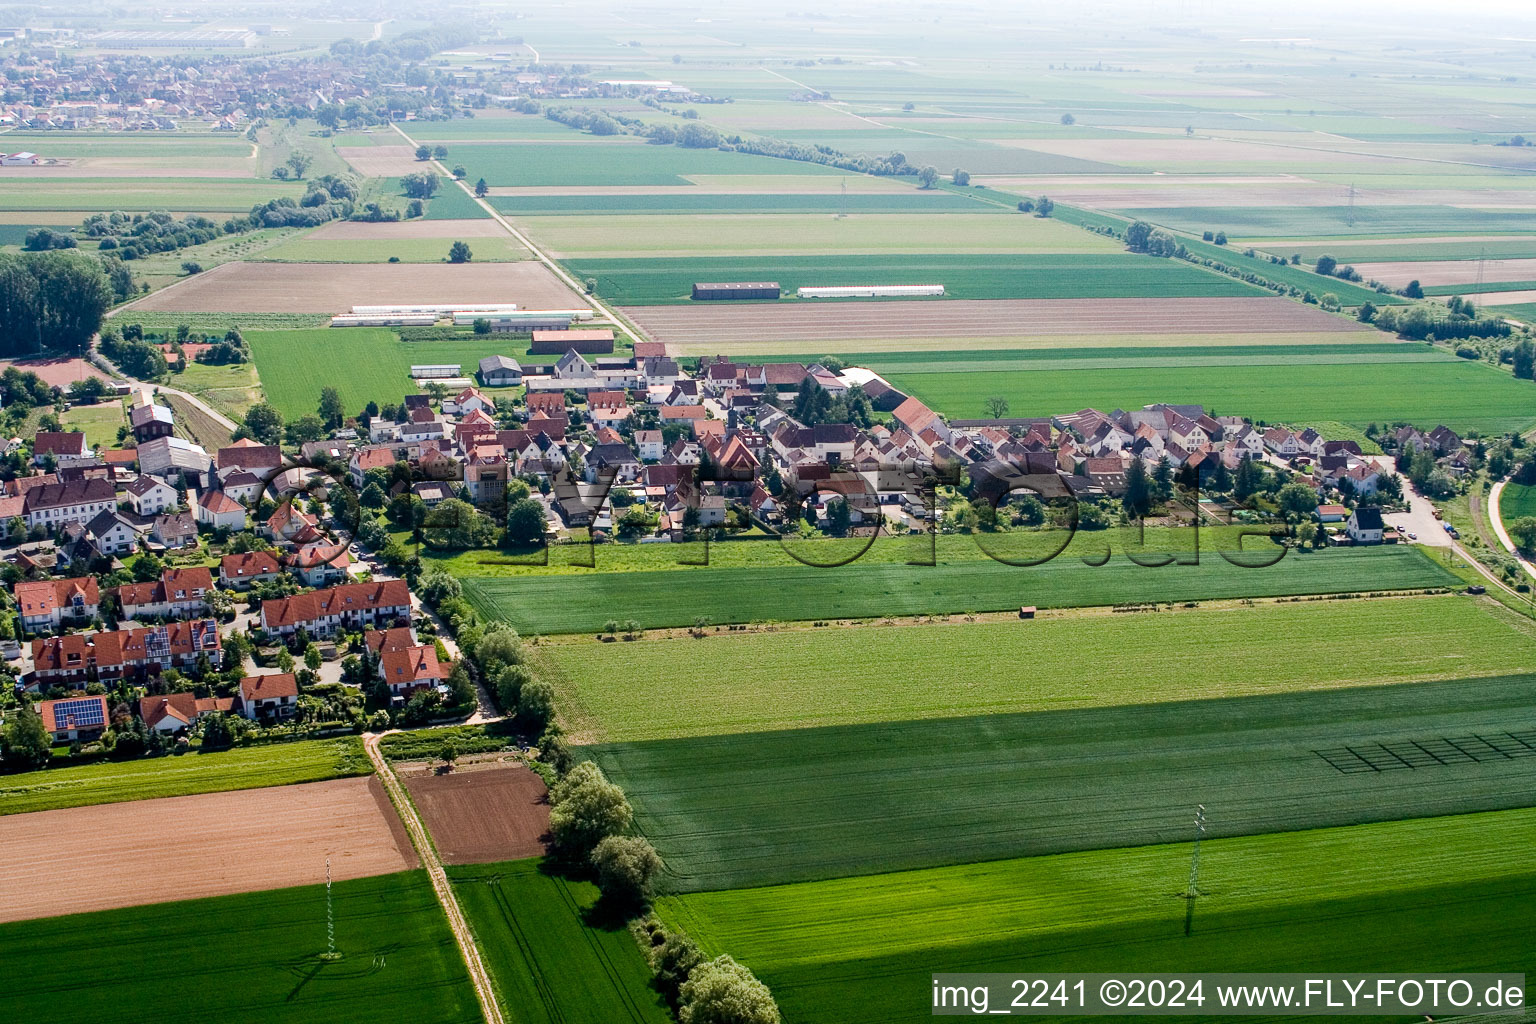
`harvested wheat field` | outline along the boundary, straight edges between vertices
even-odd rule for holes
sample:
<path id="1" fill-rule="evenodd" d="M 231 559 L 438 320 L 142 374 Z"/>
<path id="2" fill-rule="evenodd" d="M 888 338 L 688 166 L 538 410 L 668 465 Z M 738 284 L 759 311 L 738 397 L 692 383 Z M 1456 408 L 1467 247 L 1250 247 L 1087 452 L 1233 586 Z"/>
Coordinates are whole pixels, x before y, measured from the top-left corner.
<path id="1" fill-rule="evenodd" d="M 389 222 L 333 221 L 319 227 L 304 237 L 310 240 L 386 241 L 424 239 L 449 239 L 495 237 L 507 237 L 507 230 L 492 218 L 478 219 L 417 220 Z"/>
<path id="2" fill-rule="evenodd" d="M 336 147 L 336 153 L 359 174 L 366 177 L 393 178 L 425 169 L 432 169 L 430 164 L 416 160 L 414 147 L 405 145 L 382 146 Z"/>
<path id="3" fill-rule="evenodd" d="M 355 304 L 513 302 L 530 309 L 582 307 L 588 305 L 541 264 L 532 262 L 448 264 L 337 264 L 231 262 L 191 277 L 125 307 L 145 311 L 192 312 L 214 309 L 229 313 L 342 313 Z"/>
<path id="4" fill-rule="evenodd" d="M 448 775 L 424 774 L 405 778 L 412 799 L 421 814 L 443 861 L 449 865 L 497 862 L 539 856 L 545 852 L 543 837 L 550 821 L 546 787 L 539 776 L 522 765 L 474 764 Z"/>
<path id="5" fill-rule="evenodd" d="M 1419 280 L 1423 286 L 1450 286 L 1473 285 L 1479 282 L 1519 282 L 1536 280 L 1536 259 L 1504 259 L 1472 260 L 1459 260 L 1364 263 L 1355 264 L 1356 270 L 1365 278 L 1379 280 L 1394 288 L 1400 288 L 1413 280 Z"/>
<path id="6" fill-rule="evenodd" d="M 370 776 L 244 791 L 167 798 L 35 812 L 7 817 L 0 833 L 0 860 L 14 869 L 0 876 L 0 922 L 12 921 L 324 882 L 328 856 L 335 880 L 367 877 L 416 868 L 418 861 L 405 832 L 378 779 Z"/>
<path id="7" fill-rule="evenodd" d="M 985 337 L 1039 334 L 1168 334 L 1335 332 L 1345 335 L 1373 329 L 1279 297 L 1228 298 L 1009 300 L 938 300 L 772 304 L 626 307 L 623 311 L 655 341 L 683 344 L 711 341 L 723 344 L 856 339 L 862 338 Z"/>

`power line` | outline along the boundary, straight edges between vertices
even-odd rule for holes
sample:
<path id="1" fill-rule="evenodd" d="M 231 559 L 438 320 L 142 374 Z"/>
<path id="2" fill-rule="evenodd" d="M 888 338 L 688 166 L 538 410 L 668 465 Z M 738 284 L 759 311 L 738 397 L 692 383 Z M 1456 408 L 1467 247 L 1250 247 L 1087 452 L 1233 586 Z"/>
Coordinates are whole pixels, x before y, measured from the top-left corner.
<path id="1" fill-rule="evenodd" d="M 1206 832 L 1206 819 L 1204 805 L 1199 803 L 1195 817 L 1195 833 L 1189 879 L 1186 894 L 1185 936 L 1191 935 L 1195 903 L 1199 894 L 1198 885 L 1201 840 Z"/>

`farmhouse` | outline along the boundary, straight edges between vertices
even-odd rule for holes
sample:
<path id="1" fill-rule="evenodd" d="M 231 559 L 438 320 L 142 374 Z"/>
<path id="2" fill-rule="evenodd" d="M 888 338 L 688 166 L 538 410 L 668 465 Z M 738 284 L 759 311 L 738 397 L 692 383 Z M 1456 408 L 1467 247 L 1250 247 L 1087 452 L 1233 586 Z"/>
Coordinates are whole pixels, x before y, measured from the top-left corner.
<path id="1" fill-rule="evenodd" d="M 194 514 L 196 521 L 213 529 L 224 529 L 234 531 L 244 530 L 246 520 L 246 508 L 221 490 L 207 490 L 199 496 L 193 507 Z"/>
<path id="2" fill-rule="evenodd" d="M 41 431 L 36 434 L 33 445 L 33 465 L 42 466 L 51 458 L 59 465 L 67 465 L 76 464 L 90 456 L 90 452 L 83 432 L 53 432 Z"/>

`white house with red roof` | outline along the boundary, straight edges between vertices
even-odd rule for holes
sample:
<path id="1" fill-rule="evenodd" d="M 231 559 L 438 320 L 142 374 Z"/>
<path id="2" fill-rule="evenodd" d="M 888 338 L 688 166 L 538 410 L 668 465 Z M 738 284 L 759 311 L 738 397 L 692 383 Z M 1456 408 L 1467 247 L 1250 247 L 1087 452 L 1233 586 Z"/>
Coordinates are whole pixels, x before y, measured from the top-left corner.
<path id="1" fill-rule="evenodd" d="M 242 531 L 246 524 L 246 508 L 222 490 L 208 490 L 201 493 L 193 504 L 193 513 L 196 521 L 213 529 L 226 529 L 232 531 Z"/>

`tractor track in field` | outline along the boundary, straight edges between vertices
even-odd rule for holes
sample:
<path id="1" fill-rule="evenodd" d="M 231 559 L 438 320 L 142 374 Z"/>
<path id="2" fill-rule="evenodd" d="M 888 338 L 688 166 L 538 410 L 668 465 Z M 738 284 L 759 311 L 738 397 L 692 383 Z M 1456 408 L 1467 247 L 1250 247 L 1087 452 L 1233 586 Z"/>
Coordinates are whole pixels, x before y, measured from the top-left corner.
<path id="1" fill-rule="evenodd" d="M 505 1024 L 493 985 L 472 933 L 439 857 L 422 820 L 403 785 L 379 748 L 379 741 L 385 733 L 364 735 L 363 746 L 410 837 L 441 905 L 467 968 L 487 1024 Z"/>

